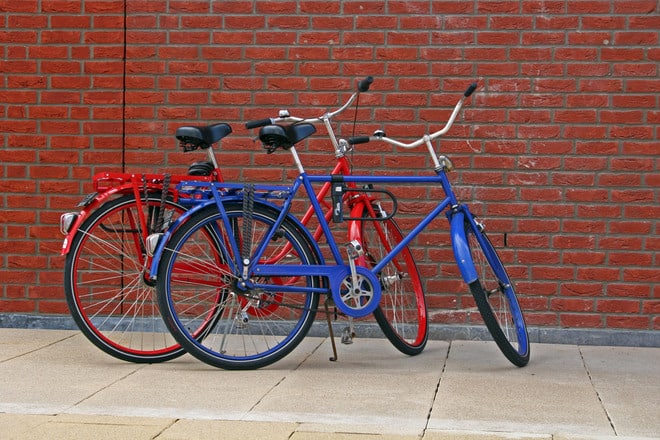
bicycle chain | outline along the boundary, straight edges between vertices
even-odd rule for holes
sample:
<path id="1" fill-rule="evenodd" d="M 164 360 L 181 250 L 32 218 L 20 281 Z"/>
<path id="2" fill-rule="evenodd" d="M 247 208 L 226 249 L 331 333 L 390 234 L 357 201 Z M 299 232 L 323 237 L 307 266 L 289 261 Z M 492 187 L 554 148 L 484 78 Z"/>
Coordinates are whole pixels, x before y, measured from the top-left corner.
<path id="1" fill-rule="evenodd" d="M 168 195 L 170 183 L 171 175 L 166 173 L 163 179 L 162 190 L 160 203 L 160 207 L 156 223 L 155 232 L 163 232 L 165 203 Z"/>
<path id="2" fill-rule="evenodd" d="M 147 216 L 146 221 L 146 225 L 147 229 L 146 233 L 148 234 L 152 233 L 152 221 L 150 209 L 148 204 L 149 196 L 147 180 L 145 174 L 141 175 L 142 188 L 144 200 L 144 205 L 141 205 L 146 207 L 146 213 L 142 213 Z M 140 204 L 137 205 L 144 211 Z"/>
<path id="3" fill-rule="evenodd" d="M 253 214 L 254 212 L 254 184 L 245 184 L 243 192 L 243 229 L 242 256 L 243 260 L 249 260 L 251 255 Z"/>
<path id="4" fill-rule="evenodd" d="M 266 307 L 272 305 L 276 305 L 278 306 L 296 310 L 309 311 L 317 313 L 323 313 L 335 316 L 335 320 L 338 315 L 343 316 L 349 316 L 336 309 L 331 312 L 326 312 L 324 307 L 311 308 L 298 305 L 264 299 L 258 296 L 262 293 L 268 295 L 268 291 L 259 288 L 255 298 L 255 292 L 248 294 L 233 290 L 232 291 L 235 295 L 244 298 L 249 301 L 255 300 L 260 302 L 260 306 Z M 326 296 L 332 300 L 331 295 L 327 294 Z"/>

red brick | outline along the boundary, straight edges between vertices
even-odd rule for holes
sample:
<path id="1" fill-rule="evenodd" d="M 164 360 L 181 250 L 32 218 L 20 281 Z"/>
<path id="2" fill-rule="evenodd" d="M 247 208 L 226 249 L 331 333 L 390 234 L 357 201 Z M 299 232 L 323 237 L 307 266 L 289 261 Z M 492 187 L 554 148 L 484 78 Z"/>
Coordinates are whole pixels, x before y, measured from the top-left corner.
<path id="1" fill-rule="evenodd" d="M 573 14 L 600 14 L 612 12 L 612 5 L 610 1 L 606 0 L 584 0 L 586 1 L 572 2 L 566 5 L 568 13 Z"/>
<path id="2" fill-rule="evenodd" d="M 554 56 L 555 61 L 573 61 L 582 62 L 601 61 L 598 57 L 598 50 L 591 48 L 584 48 L 574 47 L 568 48 L 564 47 L 560 47 L 555 49 Z"/>
<path id="3" fill-rule="evenodd" d="M 591 16 L 583 17 L 582 21 L 582 25 L 584 29 L 596 29 L 600 30 L 609 29 L 620 29 L 625 26 L 625 17 L 614 15 L 604 16 Z"/>
<path id="4" fill-rule="evenodd" d="M 585 218 L 619 218 L 621 214 L 621 208 L 618 206 L 611 206 L 602 204 L 600 205 L 586 205 L 578 206 L 577 211 L 577 216 Z"/>
<path id="5" fill-rule="evenodd" d="M 660 314 L 660 301 L 656 300 L 657 301 L 644 301 L 643 303 L 643 307 L 642 311 L 643 313 L 654 314 Z"/>
<path id="6" fill-rule="evenodd" d="M 629 268 L 623 269 L 623 281 L 630 282 L 634 281 L 648 283 L 658 283 L 660 280 L 660 274 L 656 267 L 652 268 L 645 268 L 641 269 L 633 268 Z"/>
<path id="7" fill-rule="evenodd" d="M 601 61 L 639 61 L 644 60 L 644 51 L 639 48 L 630 49 L 624 48 L 601 48 Z"/>
<path id="8" fill-rule="evenodd" d="M 610 328 L 618 328 L 641 329 L 645 329 L 649 328 L 649 318 L 646 316 L 642 316 L 637 315 L 633 316 L 606 316 L 606 326 Z"/>
<path id="9" fill-rule="evenodd" d="M 582 64 L 572 63 L 566 66 L 566 74 L 571 76 L 590 77 L 602 77 L 609 76 L 611 70 L 609 64 L 603 63 L 588 63 Z"/>
<path id="10" fill-rule="evenodd" d="M 582 123 L 597 123 L 597 112 L 594 110 L 556 110 L 555 115 L 554 122 L 575 123 L 577 124 Z"/>
<path id="11" fill-rule="evenodd" d="M 569 251 L 563 252 L 562 263 L 572 265 L 600 265 L 604 263 L 606 259 L 606 254 L 603 252 L 591 252 Z"/>
<path id="12" fill-rule="evenodd" d="M 636 252 L 609 252 L 609 263 L 613 265 L 620 266 L 650 266 L 654 265 L 652 256 L 647 254 L 643 254 Z"/>
<path id="13" fill-rule="evenodd" d="M 560 262 L 559 255 L 557 252 L 529 251 L 518 251 L 518 257 L 521 264 L 530 264 L 528 265 L 537 264 L 551 264 Z"/>
<path id="14" fill-rule="evenodd" d="M 8 313 L 31 313 L 35 312 L 36 306 L 35 301 L 27 300 L 8 300 L 0 299 L 0 308 L 3 312 Z"/>
<path id="15" fill-rule="evenodd" d="M 658 44 L 658 32 L 616 32 L 614 35 L 614 44 L 618 46 L 650 46 Z"/>
<path id="16" fill-rule="evenodd" d="M 609 283 L 606 288 L 606 292 L 608 297 L 635 297 L 646 298 L 651 297 L 651 291 L 648 285 L 638 284 Z"/>
<path id="17" fill-rule="evenodd" d="M 594 328 L 601 327 L 603 322 L 603 317 L 599 314 L 585 314 L 579 313 L 573 314 L 561 313 L 559 319 L 561 327 L 576 328 Z"/>
<path id="18" fill-rule="evenodd" d="M 636 14 L 649 14 L 654 12 L 658 13 L 658 5 L 656 1 L 652 0 L 633 0 L 629 1 L 618 1 L 614 2 L 613 8 L 613 12 L 619 14 L 623 13 Z"/>
<path id="19" fill-rule="evenodd" d="M 583 299 L 553 298 L 550 302 L 550 306 L 552 311 L 569 312 L 587 312 L 594 311 L 594 305 L 591 300 Z"/>
<path id="20" fill-rule="evenodd" d="M 633 16 L 629 17 L 628 21 L 631 29 L 649 29 L 654 30 L 660 28 L 660 15 L 656 14 L 645 16 Z"/>
<path id="21" fill-rule="evenodd" d="M 586 235 L 584 236 L 573 236 L 567 235 L 565 236 L 556 236 L 552 238 L 552 244 L 555 248 L 564 249 L 595 249 L 595 237 Z"/>
<path id="22" fill-rule="evenodd" d="M 571 281 L 562 283 L 560 293 L 563 296 L 576 296 L 599 297 L 603 295 L 604 289 L 602 284 L 586 283 L 582 282 L 578 283 L 572 282 Z"/>
<path id="23" fill-rule="evenodd" d="M 649 171 L 654 169 L 654 162 L 652 159 L 640 158 L 613 158 L 611 162 L 610 171 L 630 171 L 634 172 L 645 171 Z"/>

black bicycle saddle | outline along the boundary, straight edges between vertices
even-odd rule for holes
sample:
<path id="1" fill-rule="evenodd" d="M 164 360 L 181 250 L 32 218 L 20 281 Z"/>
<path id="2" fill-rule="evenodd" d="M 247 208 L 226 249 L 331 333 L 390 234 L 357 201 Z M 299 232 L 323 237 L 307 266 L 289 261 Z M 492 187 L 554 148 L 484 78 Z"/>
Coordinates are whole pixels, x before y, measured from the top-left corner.
<path id="1" fill-rule="evenodd" d="M 175 135 L 178 140 L 182 143 L 185 151 L 190 151 L 199 148 L 203 149 L 208 148 L 213 144 L 230 134 L 232 131 L 231 127 L 225 123 L 220 123 L 207 126 L 185 126 L 177 128 Z"/>
<path id="2" fill-rule="evenodd" d="M 278 125 L 268 125 L 261 128 L 259 132 L 259 139 L 270 154 L 278 148 L 282 148 L 286 150 L 290 148 L 297 143 L 312 135 L 316 130 L 313 124 L 303 123 L 286 126 Z"/>

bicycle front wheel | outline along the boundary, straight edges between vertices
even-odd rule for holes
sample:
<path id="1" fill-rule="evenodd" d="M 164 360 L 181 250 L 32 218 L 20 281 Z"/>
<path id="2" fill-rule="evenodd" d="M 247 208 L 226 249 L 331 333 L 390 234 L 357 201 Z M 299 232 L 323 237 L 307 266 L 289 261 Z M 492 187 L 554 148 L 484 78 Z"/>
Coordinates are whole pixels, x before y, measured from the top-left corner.
<path id="1" fill-rule="evenodd" d="M 133 195 L 126 195 L 105 203 L 95 210 L 83 223 L 74 236 L 65 264 L 64 283 L 67 305 L 74 320 L 84 335 L 101 350 L 124 361 L 156 363 L 172 359 L 184 353 L 180 346 L 169 333 L 163 324 L 158 310 L 155 289 L 145 278 L 147 260 L 144 240 L 156 224 L 162 208 L 164 220 L 185 211 L 183 207 L 169 200 L 162 206 L 160 193 L 152 193 L 138 203 Z"/>
<path id="2" fill-rule="evenodd" d="M 316 276 L 251 277 L 250 282 L 266 287 L 247 289 L 239 284 L 234 268 L 239 255 L 234 255 L 230 243 L 235 241 L 243 252 L 251 254 L 263 241 L 277 219 L 278 210 L 255 202 L 254 210 L 249 218 L 244 216 L 242 204 L 237 202 L 224 202 L 224 210 L 228 218 L 224 219 L 214 204 L 192 215 L 171 237 L 163 253 L 159 266 L 157 287 L 160 310 L 169 329 L 180 344 L 191 354 L 209 365 L 226 369 L 251 369 L 263 367 L 277 361 L 293 350 L 302 340 L 313 323 L 319 300 L 319 293 L 304 290 L 309 287 L 319 288 L 322 282 Z M 319 258 L 307 238 L 295 223 L 286 219 L 265 247 L 262 263 L 267 264 L 275 263 L 292 265 L 319 264 Z M 220 243 L 212 246 L 203 236 L 205 231 L 213 230 Z M 300 291 L 280 290 L 281 286 L 298 287 Z M 214 323 L 202 327 L 201 322 Z"/>
<path id="3" fill-rule="evenodd" d="M 467 240 L 478 277 L 469 287 L 482 317 L 494 340 L 506 358 L 516 366 L 523 367 L 529 362 L 530 350 L 528 334 L 523 314 L 519 305 L 514 287 L 496 251 L 485 233 L 477 228 L 475 229 L 470 222 L 465 221 L 465 235 Z"/>
<path id="4" fill-rule="evenodd" d="M 395 348 L 407 355 L 417 355 L 424 350 L 428 337 L 428 327 L 426 303 L 422 284 L 418 270 L 409 248 L 405 246 L 400 253 L 377 274 L 381 284 L 382 294 L 379 306 L 374 312 L 374 316 L 380 328 Z M 374 266 L 402 240 L 402 232 L 393 219 L 381 220 L 373 219 L 369 211 L 365 209 L 360 226 L 361 235 L 359 239 L 365 251 L 365 260 L 370 267 Z"/>

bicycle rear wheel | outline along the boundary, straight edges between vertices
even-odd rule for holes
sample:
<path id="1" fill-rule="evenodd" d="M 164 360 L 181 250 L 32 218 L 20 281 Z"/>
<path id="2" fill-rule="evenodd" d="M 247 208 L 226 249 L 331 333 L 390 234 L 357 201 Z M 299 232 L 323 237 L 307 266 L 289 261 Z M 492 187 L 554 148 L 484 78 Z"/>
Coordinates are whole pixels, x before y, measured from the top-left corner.
<path id="1" fill-rule="evenodd" d="M 226 369 L 251 369 L 263 367 L 277 361 L 293 350 L 302 340 L 313 323 L 319 300 L 319 293 L 307 291 L 307 287 L 319 288 L 322 280 L 315 276 L 251 277 L 251 282 L 271 286 L 247 289 L 239 285 L 238 278 L 232 268 L 241 256 L 233 254 L 230 244 L 234 239 L 243 250 L 247 247 L 252 252 L 261 244 L 277 218 L 278 210 L 255 202 L 251 220 L 246 220 L 241 202 L 223 202 L 228 222 L 224 222 L 215 204 L 203 209 L 193 215 L 172 235 L 160 260 L 157 286 L 160 309 L 167 326 L 178 342 L 191 354 L 209 365 Z M 285 220 L 266 247 L 262 262 L 296 265 L 305 264 L 319 264 L 319 258 L 303 232 L 291 220 Z M 205 230 L 213 230 L 221 242 L 219 246 L 211 246 L 200 234 Z M 298 286 L 302 292 L 279 291 L 275 286 Z M 193 330 L 200 328 L 199 321 L 214 322 L 202 332 Z"/>
<path id="2" fill-rule="evenodd" d="M 383 333 L 398 350 L 407 355 L 417 355 L 424 350 L 428 337 L 428 327 L 426 303 L 422 284 L 418 269 L 407 245 L 378 275 L 381 283 L 382 295 L 379 306 L 374 312 L 374 316 Z M 369 211 L 365 209 L 360 226 L 361 235 L 358 239 L 365 250 L 365 260 L 369 266 L 373 267 L 402 240 L 402 234 L 394 219 L 380 220 L 372 220 Z"/>
<path id="3" fill-rule="evenodd" d="M 125 361 L 154 363 L 172 359 L 184 353 L 180 346 L 169 333 L 163 324 L 157 306 L 155 289 L 145 278 L 147 260 L 144 239 L 151 231 L 144 231 L 155 226 L 160 210 L 164 209 L 163 218 L 167 219 L 184 211 L 183 207 L 169 200 L 161 207 L 161 193 L 152 193 L 138 205 L 133 195 L 126 195 L 105 203 L 93 212 L 83 223 L 74 236 L 70 250 L 66 257 L 64 276 L 65 295 L 71 315 L 83 334 L 99 348 L 108 354 Z M 138 211 L 141 206 L 147 225 L 140 223 Z"/>
<path id="4" fill-rule="evenodd" d="M 471 283 L 469 287 L 482 317 L 494 340 L 506 358 L 516 366 L 523 367 L 529 362 L 530 350 L 528 334 L 523 314 L 519 305 L 514 287 L 496 251 L 484 232 L 474 228 L 470 222 L 465 221 L 465 235 L 470 248 L 478 279 Z"/>

